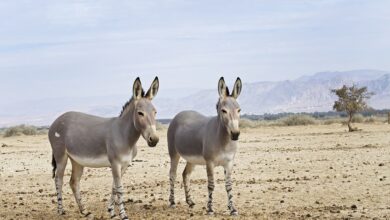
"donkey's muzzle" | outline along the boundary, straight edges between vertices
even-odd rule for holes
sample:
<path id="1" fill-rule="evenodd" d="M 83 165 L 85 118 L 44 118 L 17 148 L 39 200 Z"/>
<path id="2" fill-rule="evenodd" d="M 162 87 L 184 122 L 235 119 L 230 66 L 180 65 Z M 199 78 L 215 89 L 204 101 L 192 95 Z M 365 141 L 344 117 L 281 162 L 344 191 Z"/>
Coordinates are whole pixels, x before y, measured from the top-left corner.
<path id="1" fill-rule="evenodd" d="M 159 141 L 159 138 L 156 136 L 151 136 L 149 137 L 147 142 L 149 147 L 155 147 Z"/>
<path id="2" fill-rule="evenodd" d="M 231 132 L 231 138 L 233 141 L 237 141 L 239 138 L 240 132 Z"/>

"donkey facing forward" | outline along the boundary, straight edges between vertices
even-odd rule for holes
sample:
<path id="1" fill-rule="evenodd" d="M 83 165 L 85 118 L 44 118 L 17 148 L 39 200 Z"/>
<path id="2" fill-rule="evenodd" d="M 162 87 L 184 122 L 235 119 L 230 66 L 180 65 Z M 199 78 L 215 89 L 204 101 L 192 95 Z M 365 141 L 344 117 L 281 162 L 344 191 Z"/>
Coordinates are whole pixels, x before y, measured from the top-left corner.
<path id="1" fill-rule="evenodd" d="M 238 212 L 234 206 L 232 199 L 232 183 L 231 176 L 233 164 L 233 160 L 237 149 L 237 141 L 240 133 L 239 126 L 239 121 L 240 107 L 236 100 L 240 93 L 242 88 L 241 78 L 237 78 L 231 95 L 222 76 L 218 84 L 218 89 L 220 98 L 217 104 L 217 109 L 218 115 L 212 118 L 208 118 L 194 111 L 185 111 L 177 114 L 170 124 L 168 131 L 168 148 L 171 161 L 170 176 L 170 194 L 169 201 L 171 206 L 175 207 L 174 188 L 177 168 L 180 157 L 183 157 L 187 162 L 186 166 L 183 173 L 183 182 L 185 193 L 186 201 L 189 206 L 193 208 L 194 204 L 191 198 L 189 184 L 189 177 L 195 165 L 206 165 L 208 180 L 208 195 L 207 212 L 211 215 L 214 213 L 213 208 L 214 170 L 214 166 L 223 166 L 225 171 L 225 183 L 228 199 L 228 207 L 231 215 L 238 215 Z"/>
<path id="2" fill-rule="evenodd" d="M 151 101 L 157 93 L 159 86 L 158 78 L 156 77 L 146 95 L 142 88 L 141 82 L 138 77 L 133 84 L 133 95 L 130 101 L 126 103 L 119 117 L 109 118 L 104 118 L 77 112 L 68 112 L 56 119 L 49 129 L 49 139 L 52 147 L 53 155 L 52 163 L 58 202 L 58 214 L 64 214 L 62 203 L 62 192 L 63 178 L 66 165 L 69 157 L 72 164 L 72 172 L 70 181 L 70 185 L 79 208 L 80 212 L 87 217 L 92 213 L 86 211 L 81 200 L 80 189 L 80 181 L 84 167 L 111 167 L 113 178 L 112 194 L 107 208 L 112 219 L 115 215 L 114 205 L 117 198 L 119 211 L 121 219 L 128 219 L 124 206 L 123 199 L 123 190 L 121 179 L 129 164 L 136 155 L 137 151 L 136 144 L 141 134 L 150 147 L 155 147 L 159 139 L 156 133 L 156 123 L 155 119 L 156 111 Z"/>

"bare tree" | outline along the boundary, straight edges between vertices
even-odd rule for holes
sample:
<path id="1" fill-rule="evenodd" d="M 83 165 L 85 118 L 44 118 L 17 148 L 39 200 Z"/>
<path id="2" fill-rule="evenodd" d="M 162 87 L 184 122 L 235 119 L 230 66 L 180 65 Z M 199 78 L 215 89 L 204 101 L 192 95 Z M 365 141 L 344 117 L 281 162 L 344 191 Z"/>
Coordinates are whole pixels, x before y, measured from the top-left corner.
<path id="1" fill-rule="evenodd" d="M 343 85 L 343 87 L 339 89 L 334 89 L 330 91 L 338 96 L 338 100 L 336 100 L 334 104 L 333 109 L 339 112 L 346 112 L 348 115 L 348 123 L 349 132 L 357 131 L 357 128 L 353 128 L 351 124 L 353 116 L 358 112 L 363 110 L 367 108 L 366 100 L 370 98 L 375 93 L 368 92 L 367 87 L 360 87 L 353 85 L 350 87 Z"/>

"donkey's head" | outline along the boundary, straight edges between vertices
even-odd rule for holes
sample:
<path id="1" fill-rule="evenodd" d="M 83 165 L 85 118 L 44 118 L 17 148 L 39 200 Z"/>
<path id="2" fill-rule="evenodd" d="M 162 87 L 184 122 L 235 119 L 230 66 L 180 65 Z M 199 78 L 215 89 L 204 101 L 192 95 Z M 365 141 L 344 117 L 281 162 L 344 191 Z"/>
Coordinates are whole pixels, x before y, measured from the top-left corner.
<path id="1" fill-rule="evenodd" d="M 134 106 L 133 119 L 135 128 L 141 133 L 143 137 L 147 142 L 150 147 L 155 147 L 159 140 L 159 138 L 156 133 L 156 122 L 155 117 L 157 112 L 151 101 L 156 95 L 158 91 L 159 85 L 159 81 L 157 76 L 152 83 L 149 89 L 146 94 L 145 94 L 143 89 L 139 78 L 136 79 L 133 86 L 133 94 Z"/>
<path id="2" fill-rule="evenodd" d="M 241 78 L 237 78 L 231 95 L 227 86 L 226 85 L 223 77 L 221 77 L 218 84 L 218 90 L 220 98 L 217 104 L 217 108 L 218 114 L 220 120 L 223 124 L 226 129 L 232 140 L 237 141 L 240 134 L 239 124 L 240 114 L 241 109 L 236 99 L 240 95 L 242 87 L 242 83 L 240 79 Z"/>

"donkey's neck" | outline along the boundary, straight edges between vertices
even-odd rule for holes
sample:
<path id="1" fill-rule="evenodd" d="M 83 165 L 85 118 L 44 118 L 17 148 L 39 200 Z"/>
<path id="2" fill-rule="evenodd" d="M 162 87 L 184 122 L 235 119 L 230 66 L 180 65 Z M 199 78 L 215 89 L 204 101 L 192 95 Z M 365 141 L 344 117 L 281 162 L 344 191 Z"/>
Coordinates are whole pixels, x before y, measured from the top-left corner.
<path id="1" fill-rule="evenodd" d="M 131 101 L 124 111 L 122 115 L 118 117 L 119 123 L 119 128 L 123 138 L 125 138 L 129 145 L 130 146 L 134 146 L 138 140 L 140 136 L 140 132 L 136 129 L 134 124 L 133 117 L 134 113 L 135 105 L 134 101 Z"/>

